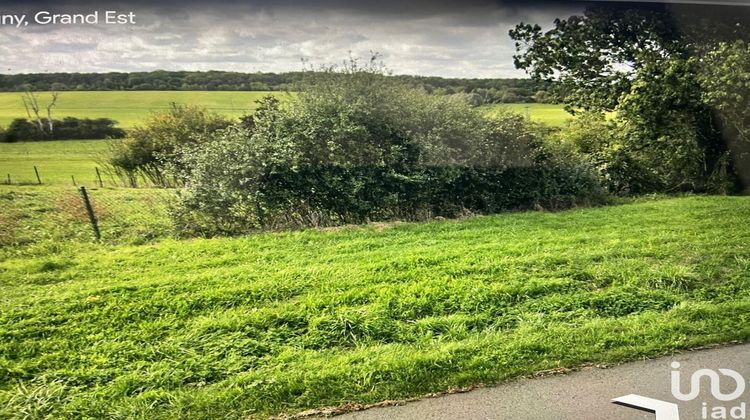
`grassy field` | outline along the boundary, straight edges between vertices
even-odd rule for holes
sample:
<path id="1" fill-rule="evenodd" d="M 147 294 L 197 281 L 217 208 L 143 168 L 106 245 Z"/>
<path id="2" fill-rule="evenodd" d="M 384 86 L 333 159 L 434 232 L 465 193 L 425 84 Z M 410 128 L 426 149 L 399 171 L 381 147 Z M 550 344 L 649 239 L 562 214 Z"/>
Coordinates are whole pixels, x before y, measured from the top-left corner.
<path id="1" fill-rule="evenodd" d="M 514 103 L 512 104 L 495 104 L 482 107 L 490 115 L 500 109 L 505 109 L 528 116 L 531 120 L 559 127 L 565 126 L 567 121 L 574 117 L 563 109 L 563 105 L 557 104 L 525 103 Z"/>
<path id="2" fill-rule="evenodd" d="M 63 141 L 0 143 L 0 183 L 6 182 L 9 174 L 13 184 L 36 183 L 36 176 L 33 167 L 37 167 L 44 185 L 65 186 L 73 185 L 71 176 L 75 177 L 77 184 L 94 185 L 96 180 L 95 167 L 103 167 L 98 161 L 108 149 L 110 141 L 100 140 L 73 140 Z M 113 185 L 115 180 L 103 173 L 103 180 L 106 185 Z"/>
<path id="3" fill-rule="evenodd" d="M 86 118 L 111 118 L 117 120 L 120 127 L 129 128 L 140 123 L 153 112 L 168 109 L 171 103 L 199 105 L 231 117 L 238 117 L 255 109 L 255 101 L 271 92 L 190 91 L 72 91 L 61 93 L 55 113 L 56 118 L 67 116 Z M 549 104 L 519 103 L 494 105 L 485 107 L 490 113 L 501 106 L 529 116 L 534 120 L 561 127 L 570 116 L 564 111 L 561 105 Z M 7 126 L 13 118 L 27 117 L 21 98 L 22 93 L 0 92 L 0 126 Z M 49 93 L 38 93 L 41 103 L 49 100 Z M 277 92 L 273 93 L 282 97 L 288 93 Z"/>
<path id="4" fill-rule="evenodd" d="M 55 119 L 69 116 L 85 118 L 112 118 L 119 122 L 119 126 L 126 128 L 139 124 L 153 112 L 168 109 L 171 103 L 199 105 L 231 117 L 238 117 L 255 109 L 255 101 L 270 93 L 266 92 L 193 91 L 72 91 L 61 92 L 55 110 Z M 7 126 L 13 118 L 27 117 L 21 97 L 23 93 L 0 92 L 0 126 Z M 40 92 L 38 95 L 40 103 L 44 104 L 49 101 L 49 93 Z M 274 93 L 281 96 L 286 93 Z"/>
<path id="5" fill-rule="evenodd" d="M 750 338 L 750 197 L 691 197 L 655 200 L 641 199 L 630 204 L 556 213 L 530 212 L 417 224 L 403 223 L 255 235 L 242 238 L 179 240 L 156 238 L 144 245 L 123 245 L 118 239 L 95 245 L 83 234 L 64 240 L 37 237 L 43 222 L 64 230 L 63 216 L 65 188 L 2 186 L 0 195 L 6 242 L 0 249 L 16 248 L 0 260 L 0 417 L 109 418 L 226 418 L 261 417 L 325 406 L 405 398 L 481 383 L 492 383 L 547 369 L 624 361 L 712 343 Z M 148 205 L 138 229 L 158 231 L 163 216 Z M 98 194 L 126 194 L 129 190 L 95 190 Z"/>

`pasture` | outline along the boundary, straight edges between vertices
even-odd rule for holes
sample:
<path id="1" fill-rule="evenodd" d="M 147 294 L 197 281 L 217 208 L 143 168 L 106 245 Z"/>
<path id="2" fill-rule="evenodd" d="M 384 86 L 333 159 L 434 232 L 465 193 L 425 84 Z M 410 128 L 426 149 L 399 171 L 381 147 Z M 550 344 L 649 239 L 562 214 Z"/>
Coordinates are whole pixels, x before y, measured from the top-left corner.
<path id="1" fill-rule="evenodd" d="M 229 91 L 67 91 L 61 92 L 54 115 L 55 119 L 70 116 L 82 118 L 111 118 L 117 121 L 119 126 L 127 129 L 139 124 L 152 113 L 168 109 L 171 103 L 186 105 L 198 105 L 231 117 L 237 117 L 252 112 L 256 106 L 255 101 L 270 93 L 283 98 L 290 93 L 278 92 Z M 561 127 L 571 116 L 558 104 L 517 103 L 489 105 L 482 107 L 489 112 L 502 107 L 528 116 L 533 120 Z M 27 118 L 20 92 L 0 92 L 0 126 L 6 126 L 15 118 Z M 49 100 L 49 93 L 39 92 L 38 96 L 41 104 Z"/>
<path id="2" fill-rule="evenodd" d="M 574 117 L 566 111 L 561 104 L 525 103 L 512 103 L 508 104 L 499 104 L 487 105 L 482 107 L 490 116 L 498 110 L 503 109 L 524 115 L 533 121 L 547 124 L 552 126 L 561 127 L 565 126 L 567 121 Z"/>
<path id="3" fill-rule="evenodd" d="M 83 118 L 110 118 L 118 121 L 120 127 L 129 128 L 140 123 L 154 112 L 166 110 L 174 103 L 185 105 L 198 105 L 231 117 L 237 117 L 252 112 L 256 106 L 255 101 L 272 92 L 243 91 L 74 91 L 65 91 L 60 93 L 53 117 L 58 119 L 68 116 Z M 6 126 L 15 118 L 26 118 L 27 116 L 22 100 L 22 92 L 0 92 L 0 126 Z M 46 104 L 50 99 L 49 93 L 38 92 L 39 104 Z M 272 93 L 283 97 L 285 93 L 276 92 Z"/>
<path id="4" fill-rule="evenodd" d="M 72 175 L 78 184 L 89 185 L 94 185 L 96 180 L 95 167 L 103 169 L 103 165 L 99 163 L 108 149 L 111 140 L 68 140 L 63 141 L 0 143 L 0 183 L 6 182 L 9 174 L 12 184 L 32 184 L 37 182 L 33 167 L 37 167 L 44 185 L 65 186 L 72 186 Z M 114 179 L 103 173 L 105 184 L 114 185 Z"/>

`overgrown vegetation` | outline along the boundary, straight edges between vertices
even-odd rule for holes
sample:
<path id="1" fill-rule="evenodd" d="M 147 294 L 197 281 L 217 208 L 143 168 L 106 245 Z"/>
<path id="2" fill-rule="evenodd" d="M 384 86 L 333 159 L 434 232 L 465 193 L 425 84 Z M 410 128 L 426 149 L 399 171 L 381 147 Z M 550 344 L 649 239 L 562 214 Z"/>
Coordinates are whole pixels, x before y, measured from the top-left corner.
<path id="1" fill-rule="evenodd" d="M 299 95 L 281 105 L 274 97 L 266 98 L 242 126 L 235 126 L 208 136 L 210 141 L 184 143 L 176 159 L 161 159 L 160 164 L 171 169 L 185 184 L 180 204 L 174 212 L 178 230 L 187 234 L 237 234 L 260 228 L 291 226 L 326 226 L 380 220 L 420 220 L 436 216 L 451 217 L 469 213 L 487 213 L 538 206 L 555 209 L 603 201 L 603 193 L 592 170 L 574 154 L 547 144 L 545 129 L 529 122 L 522 115 L 500 112 L 488 119 L 459 96 L 444 97 L 432 95 L 388 77 L 375 66 L 359 67 L 355 61 L 345 68 L 316 73 Z"/>
<path id="2" fill-rule="evenodd" d="M 609 173 L 614 165 L 619 173 L 619 191 L 644 190 L 669 192 L 688 191 L 719 193 L 735 192 L 750 187 L 746 153 L 750 144 L 735 124 L 745 124 L 748 118 L 747 96 L 742 87 L 747 77 L 748 50 L 744 47 L 748 39 L 750 19 L 745 10 L 729 7 L 703 8 L 698 6 L 634 5 L 589 5 L 582 15 L 556 20 L 553 29 L 544 32 L 539 25 L 521 23 L 509 33 L 517 43 L 516 66 L 527 70 L 536 80 L 546 80 L 562 92 L 570 110 L 583 109 L 597 113 L 614 112 L 613 130 L 606 130 L 598 142 L 610 145 L 604 150 L 594 150 L 590 158 L 600 161 L 608 156 L 615 159 L 604 163 Z M 614 132 L 616 138 L 606 138 Z"/>
<path id="3" fill-rule="evenodd" d="M 140 178 L 171 189 L 91 189 L 94 211 L 99 215 L 103 241 L 93 243 L 87 214 L 75 190 L 43 186 L 1 186 L 0 195 L 0 417 L 101 418 L 243 418 L 287 414 L 324 406 L 408 398 L 458 387 L 497 382 L 546 369 L 631 360 L 709 344 L 750 340 L 750 198 L 726 196 L 642 196 L 647 193 L 732 193 L 744 186 L 748 125 L 746 20 L 705 14 L 686 34 L 660 6 L 592 5 L 583 16 L 557 21 L 550 31 L 522 23 L 510 34 L 519 41 L 517 63 L 543 84 L 554 81 L 578 118 L 561 129 L 535 124 L 522 115 L 500 111 L 489 116 L 476 106 L 478 92 L 441 92 L 407 77 L 390 77 L 373 64 L 306 73 L 305 88 L 283 101 L 271 95 L 255 104 L 256 112 L 233 122 L 200 107 L 177 107 L 154 116 L 113 147 L 108 160 L 133 187 Z M 153 79 L 178 84 L 196 75 L 156 72 Z M 181 240 L 175 237 L 249 234 L 244 237 Z M 132 80 L 103 80 L 96 74 L 93 83 L 136 83 Z M 622 205 L 584 209 L 575 207 L 608 202 Z M 270 228 L 339 227 L 263 232 Z M 495 215 L 483 214 L 532 208 L 537 211 Z M 696 38 L 693 28 L 711 32 Z"/>
<path id="4" fill-rule="evenodd" d="M 750 240 L 750 203 L 747 197 L 688 197 L 555 213 L 531 212 L 449 221 L 254 235 L 249 237 L 166 242 L 138 247 L 78 247 L 73 243 L 57 242 L 58 252 L 0 261 L 0 417 L 65 417 L 238 418 L 295 412 L 315 407 L 406 398 L 479 383 L 491 383 L 546 369 L 630 360 L 713 343 L 750 339 L 750 256 L 746 245 Z"/>
<path id="5" fill-rule="evenodd" d="M 172 104 L 172 108 L 166 112 L 154 114 L 148 121 L 130 131 L 126 139 L 113 145 L 108 162 L 116 173 L 127 180 L 128 185 L 135 187 L 139 177 L 159 186 L 174 186 L 174 179 L 164 172 L 165 161 L 178 166 L 177 160 L 180 147 L 191 147 L 207 142 L 215 132 L 230 125 L 230 121 L 222 116 L 199 107 Z"/>

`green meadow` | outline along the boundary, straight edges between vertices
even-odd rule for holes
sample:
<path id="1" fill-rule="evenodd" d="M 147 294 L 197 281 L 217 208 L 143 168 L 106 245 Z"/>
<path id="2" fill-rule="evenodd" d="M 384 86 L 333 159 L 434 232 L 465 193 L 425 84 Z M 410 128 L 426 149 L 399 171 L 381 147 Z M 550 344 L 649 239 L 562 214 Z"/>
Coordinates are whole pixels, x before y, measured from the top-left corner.
<path id="1" fill-rule="evenodd" d="M 528 212 L 423 223 L 395 223 L 333 229 L 256 234 L 248 237 L 182 240 L 170 239 L 164 209 L 144 204 L 129 225 L 105 217 L 103 243 L 93 243 L 83 215 L 69 208 L 75 199 L 68 188 L 0 185 L 0 237 L 3 252 L 0 267 L 0 418 L 261 418 L 322 407 L 408 398 L 470 385 L 495 383 L 540 371 L 596 363 L 617 363 L 710 344 L 750 339 L 750 197 L 644 198 L 620 205 L 552 213 Z M 110 204 L 154 197 L 148 190 L 105 189 L 92 191 L 95 204 L 114 214 Z M 137 244 L 127 232 L 153 236 Z"/>
<path id="2" fill-rule="evenodd" d="M 552 126 L 561 127 L 565 126 L 568 121 L 574 117 L 565 110 L 562 104 L 525 103 L 512 103 L 510 104 L 496 104 L 483 106 L 488 115 L 492 115 L 500 110 L 507 110 L 527 116 L 533 121 L 547 124 Z"/>
<path id="3" fill-rule="evenodd" d="M 276 92 L 240 91 L 65 91 L 60 93 L 54 113 L 55 119 L 69 116 L 83 118 L 110 118 L 118 121 L 120 127 L 129 128 L 140 123 L 154 112 L 166 110 L 174 103 L 185 105 L 199 105 L 219 113 L 232 117 L 237 117 L 252 112 L 256 106 L 255 101 L 270 93 L 284 97 L 285 93 Z M 26 118 L 27 114 L 23 105 L 21 92 L 0 92 L 0 126 L 6 126 L 15 118 Z M 41 105 L 50 101 L 50 94 L 43 92 L 36 93 Z"/>
<path id="4" fill-rule="evenodd" d="M 290 93 L 278 92 L 235 91 L 66 91 L 60 93 L 54 116 L 58 118 L 69 116 L 84 118 L 111 118 L 119 122 L 120 127 L 129 128 L 139 124 L 152 113 L 169 109 L 171 103 L 197 105 L 231 117 L 237 117 L 252 112 L 256 106 L 255 101 L 270 93 L 283 98 Z M 533 120 L 561 127 L 571 116 L 558 104 L 518 103 L 489 105 L 484 107 L 490 113 L 499 108 L 505 108 L 528 116 Z M 6 126 L 15 118 L 27 118 L 22 99 L 22 92 L 0 92 L 0 126 Z M 49 100 L 49 93 L 41 92 L 37 94 L 41 104 Z"/>
<path id="5" fill-rule="evenodd" d="M 115 185 L 114 179 L 104 172 L 101 162 L 110 144 L 111 140 L 70 140 L 61 141 L 0 143 L 0 183 L 6 183 L 9 175 L 12 184 L 31 184 L 37 182 L 34 166 L 36 166 L 44 185 L 73 185 L 73 177 L 77 184 L 94 185 L 97 180 L 95 168 L 99 167 L 104 182 L 108 185 Z"/>

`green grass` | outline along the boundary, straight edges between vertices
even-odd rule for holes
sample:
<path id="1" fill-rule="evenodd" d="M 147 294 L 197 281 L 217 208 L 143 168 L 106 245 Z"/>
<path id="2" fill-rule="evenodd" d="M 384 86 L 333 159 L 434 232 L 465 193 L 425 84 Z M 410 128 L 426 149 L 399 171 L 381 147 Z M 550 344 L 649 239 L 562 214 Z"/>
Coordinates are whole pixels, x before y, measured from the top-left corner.
<path id="1" fill-rule="evenodd" d="M 73 186 L 71 176 L 75 177 L 77 184 L 95 185 L 96 177 L 95 168 L 103 166 L 97 162 L 108 149 L 109 140 L 71 140 L 63 141 L 0 143 L 0 183 L 6 183 L 9 174 L 13 184 L 34 183 L 38 182 L 33 168 L 36 165 L 44 185 L 65 186 Z M 114 185 L 114 180 L 102 171 L 103 180 L 106 185 Z"/>
<path id="2" fill-rule="evenodd" d="M 111 118 L 118 121 L 120 127 L 127 128 L 140 124 L 153 112 L 168 109 L 172 102 L 185 105 L 199 105 L 230 117 L 237 117 L 250 112 L 256 108 L 255 101 L 272 92 L 244 91 L 233 92 L 227 91 L 71 91 L 61 92 L 55 109 L 54 118 L 69 116 L 84 118 Z M 0 92 L 0 126 L 6 126 L 15 118 L 28 118 L 22 100 L 22 93 L 14 92 Z M 39 92 L 38 97 L 41 104 L 46 104 L 50 99 L 49 93 Z M 287 94 L 278 92 L 273 94 L 282 96 Z"/>
<path id="3" fill-rule="evenodd" d="M 5 259 L 53 255 L 69 249 L 70 244 L 90 244 L 93 239 L 92 228 L 79 191 L 73 186 L 44 186 L 0 186 L 0 261 Z M 167 213 L 167 202 L 176 196 L 174 190 L 140 188 L 136 189 L 116 188 L 100 188 L 88 186 L 87 190 L 97 218 L 103 244 L 111 245 L 124 244 L 142 244 L 165 238 L 173 233 Z"/>
<path id="4" fill-rule="evenodd" d="M 8 254 L 0 266 L 0 417 L 111 418 L 238 418 L 296 412 L 315 407 L 405 398 L 480 383 L 494 383 L 545 369 L 634 359 L 707 344 L 750 339 L 750 197 L 690 197 L 636 202 L 618 206 L 553 213 L 531 212 L 418 224 L 394 224 L 262 234 L 241 238 L 162 240 L 143 245 L 92 244 L 82 236 L 16 255 Z M 19 210 L 6 217 L 19 223 L 22 238 L 39 221 L 60 212 L 39 197 L 53 188 L 2 187 L 2 208 Z M 158 223 L 147 216 L 142 223 Z"/>
<path id="5" fill-rule="evenodd" d="M 512 104 L 496 104 L 481 107 L 490 115 L 501 109 L 505 109 L 528 116 L 532 121 L 540 122 L 559 127 L 565 126 L 567 121 L 575 117 L 566 112 L 561 104 L 522 103 L 514 103 Z"/>
<path id="6" fill-rule="evenodd" d="M 55 112 L 55 118 L 70 116 L 84 118 L 112 118 L 119 122 L 119 126 L 129 128 L 142 123 L 151 113 L 168 109 L 171 103 L 198 105 L 231 117 L 237 117 L 252 112 L 256 107 L 255 101 L 272 92 L 190 91 L 71 91 L 61 92 Z M 528 114 L 532 120 L 562 127 L 572 116 L 563 110 L 563 105 L 528 103 L 490 105 L 481 107 L 491 113 L 498 108 L 505 108 L 523 114 Z M 0 92 L 0 126 L 6 127 L 14 118 L 26 118 L 27 114 L 24 108 L 20 92 Z M 38 96 L 41 103 L 49 100 L 49 93 L 39 92 Z M 289 94 L 276 91 L 274 94 L 282 97 Z"/>

